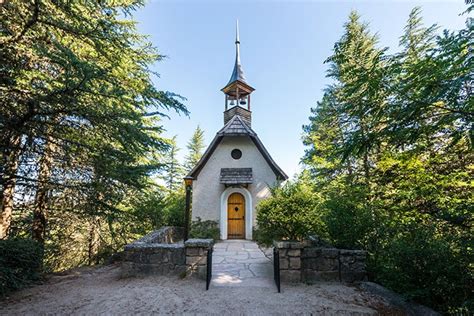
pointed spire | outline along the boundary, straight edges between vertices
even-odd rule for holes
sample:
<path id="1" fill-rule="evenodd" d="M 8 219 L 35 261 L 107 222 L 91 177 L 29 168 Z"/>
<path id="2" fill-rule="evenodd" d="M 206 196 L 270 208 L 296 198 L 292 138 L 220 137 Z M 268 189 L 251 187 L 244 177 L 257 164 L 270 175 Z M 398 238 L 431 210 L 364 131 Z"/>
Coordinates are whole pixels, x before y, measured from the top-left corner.
<path id="1" fill-rule="evenodd" d="M 235 63 L 232 75 L 228 83 L 229 84 L 233 82 L 238 80 L 243 82 L 246 83 L 246 81 L 240 61 L 240 45 L 239 32 L 239 28 L 238 19 L 236 22 L 236 42 L 235 40 L 236 48 L 236 56 Z"/>
<path id="2" fill-rule="evenodd" d="M 240 44 L 239 33 L 239 23 L 237 18 L 236 23 L 236 39 L 235 44 Z"/>

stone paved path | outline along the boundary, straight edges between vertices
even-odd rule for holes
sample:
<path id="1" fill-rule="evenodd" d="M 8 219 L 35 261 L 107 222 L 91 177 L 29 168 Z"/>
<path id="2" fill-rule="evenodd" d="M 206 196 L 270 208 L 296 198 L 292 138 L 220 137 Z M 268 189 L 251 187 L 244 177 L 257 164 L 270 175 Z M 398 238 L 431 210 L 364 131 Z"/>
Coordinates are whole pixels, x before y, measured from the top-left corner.
<path id="1" fill-rule="evenodd" d="M 211 287 L 229 286 L 248 287 L 264 287 L 277 290 L 273 280 L 273 268 L 271 260 L 265 256 L 256 243 L 248 240 L 228 240 L 219 242 L 214 245 L 213 260 L 213 275 L 211 283 Z"/>

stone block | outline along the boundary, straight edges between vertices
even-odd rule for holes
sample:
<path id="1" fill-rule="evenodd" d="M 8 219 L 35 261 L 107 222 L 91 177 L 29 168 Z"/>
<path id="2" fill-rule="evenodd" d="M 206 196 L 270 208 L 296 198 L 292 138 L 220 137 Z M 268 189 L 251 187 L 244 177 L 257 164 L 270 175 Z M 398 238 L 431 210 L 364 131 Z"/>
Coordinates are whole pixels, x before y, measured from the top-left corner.
<path id="1" fill-rule="evenodd" d="M 299 257 L 290 257 L 289 260 L 289 269 L 293 269 L 294 270 L 298 269 L 298 271 L 301 267 L 301 261 Z"/>
<path id="2" fill-rule="evenodd" d="M 186 258 L 185 254 L 184 247 L 182 248 L 177 248 L 170 252 L 170 262 L 176 265 L 185 265 Z"/>
<path id="3" fill-rule="evenodd" d="M 289 261 L 286 257 L 282 258 L 280 256 L 279 260 L 279 264 L 280 270 L 283 269 L 288 269 L 289 267 Z"/>
<path id="4" fill-rule="evenodd" d="M 192 256 L 186 256 L 186 265 L 190 266 L 195 265 L 197 265 L 201 263 L 202 262 L 204 262 L 204 265 L 207 261 L 207 257 L 197 256 L 190 257 Z"/>
<path id="5" fill-rule="evenodd" d="M 207 266 L 198 266 L 197 269 L 197 274 L 198 278 L 203 279 L 205 280 L 207 275 Z"/>
<path id="6" fill-rule="evenodd" d="M 288 256 L 293 257 L 300 257 L 301 255 L 301 249 L 289 249 L 287 253 Z"/>
<path id="7" fill-rule="evenodd" d="M 337 259 L 339 255 L 339 249 L 331 248 L 326 248 L 328 249 L 322 248 L 321 251 L 321 256 L 326 258 L 330 258 Z"/>
<path id="8" fill-rule="evenodd" d="M 212 239 L 188 239 L 188 240 L 184 242 L 186 248 L 199 247 L 209 249 L 210 247 L 211 249 L 214 244 L 214 240 Z"/>
<path id="9" fill-rule="evenodd" d="M 301 257 L 304 258 L 309 258 L 320 257 L 322 252 L 322 248 L 305 248 L 302 250 Z"/>
<path id="10" fill-rule="evenodd" d="M 340 251 L 340 255 L 343 256 L 360 256 L 365 257 L 366 255 L 366 251 L 362 250 L 353 250 L 341 249 Z"/>
<path id="11" fill-rule="evenodd" d="M 140 261 L 140 257 L 141 253 L 140 252 L 136 252 L 132 250 L 127 250 L 123 252 L 125 253 L 124 257 L 124 261 L 133 262 L 138 262 Z"/>
<path id="12" fill-rule="evenodd" d="M 307 244 L 303 242 L 291 241 L 274 241 L 273 244 L 274 247 L 280 249 L 302 249 Z"/>
<path id="13" fill-rule="evenodd" d="M 365 261 L 359 261 L 355 260 L 351 261 L 347 260 L 341 260 L 341 269 L 344 270 L 359 270 L 364 269 L 365 271 Z"/>
<path id="14" fill-rule="evenodd" d="M 186 256 L 202 256 L 203 254 L 203 248 L 199 247 L 189 247 L 187 248 L 186 249 Z"/>
<path id="15" fill-rule="evenodd" d="M 167 252 L 165 251 L 162 252 L 152 253 L 146 256 L 147 257 L 147 261 L 146 263 L 154 264 L 165 263 L 169 261 L 169 257 Z"/>
<path id="16" fill-rule="evenodd" d="M 282 270 L 284 271 L 280 271 L 280 279 L 282 282 L 293 283 L 301 282 L 301 271 L 299 270 Z"/>
<path id="17" fill-rule="evenodd" d="M 328 271 L 324 272 L 311 270 L 303 270 L 302 273 L 302 277 L 303 281 L 308 283 L 323 282 L 339 282 L 339 272 L 337 271 Z"/>
<path id="18" fill-rule="evenodd" d="M 317 271 L 338 271 L 339 269 L 339 263 L 337 259 L 335 259 L 319 257 L 320 258 L 308 258 L 302 259 L 302 265 L 304 269 L 312 270 Z"/>
<path id="19" fill-rule="evenodd" d="M 291 242 L 290 244 L 290 248 L 293 249 L 300 249 L 304 248 L 305 244 L 304 242 Z"/>
<path id="20" fill-rule="evenodd" d="M 273 241 L 273 246 L 276 248 L 281 249 L 290 248 L 290 242 L 286 241 Z"/>

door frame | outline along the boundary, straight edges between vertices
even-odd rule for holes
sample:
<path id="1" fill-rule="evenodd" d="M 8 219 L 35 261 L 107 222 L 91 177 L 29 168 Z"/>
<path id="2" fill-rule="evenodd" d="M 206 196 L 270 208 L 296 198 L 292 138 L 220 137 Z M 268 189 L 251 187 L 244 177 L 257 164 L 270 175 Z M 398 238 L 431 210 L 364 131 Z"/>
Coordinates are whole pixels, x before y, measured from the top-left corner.
<path id="1" fill-rule="evenodd" d="M 233 193 L 238 193 L 242 194 L 245 200 L 245 239 L 252 240 L 253 222 L 253 218 L 252 197 L 250 193 L 247 189 L 243 188 L 236 188 L 228 187 L 221 195 L 220 225 L 220 238 L 223 240 L 227 240 L 227 227 L 228 223 L 227 216 L 227 203 L 229 196 Z"/>

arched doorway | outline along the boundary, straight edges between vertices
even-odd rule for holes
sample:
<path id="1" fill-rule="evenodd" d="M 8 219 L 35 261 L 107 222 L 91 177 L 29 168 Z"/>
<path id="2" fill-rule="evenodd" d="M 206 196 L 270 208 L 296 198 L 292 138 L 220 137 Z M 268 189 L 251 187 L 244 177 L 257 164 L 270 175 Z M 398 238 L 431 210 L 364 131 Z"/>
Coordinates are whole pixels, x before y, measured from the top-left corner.
<path id="1" fill-rule="evenodd" d="M 228 239 L 245 239 L 245 218 L 246 214 L 245 209 L 245 199 L 243 195 L 239 193 L 233 193 L 228 197 L 227 204 L 227 218 L 228 226 L 227 224 Z"/>

